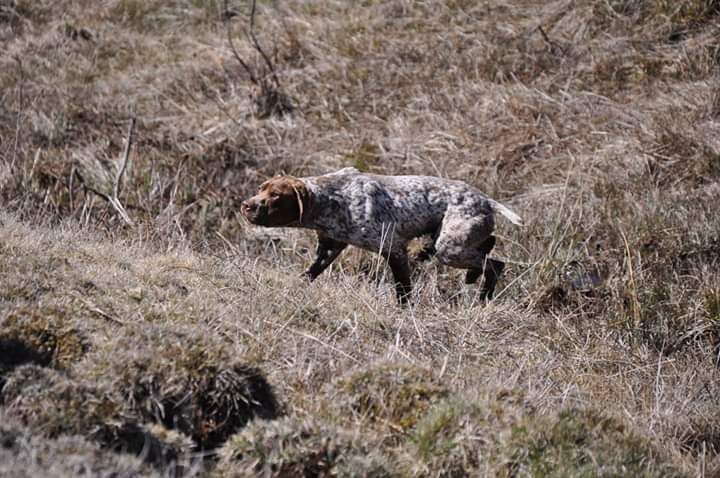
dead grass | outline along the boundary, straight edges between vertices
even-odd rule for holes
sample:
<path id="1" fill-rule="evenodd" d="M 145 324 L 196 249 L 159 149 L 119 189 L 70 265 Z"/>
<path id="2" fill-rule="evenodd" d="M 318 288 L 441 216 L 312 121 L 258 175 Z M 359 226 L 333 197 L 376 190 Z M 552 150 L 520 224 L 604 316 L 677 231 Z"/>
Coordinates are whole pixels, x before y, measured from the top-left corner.
<path id="1" fill-rule="evenodd" d="M 711 476 L 720 469 L 718 394 L 720 220 L 715 212 L 720 179 L 718 104 L 718 8 L 715 1 L 538 1 L 322 2 L 259 3 L 255 27 L 295 108 L 290 115 L 258 117 L 258 92 L 228 46 L 227 27 L 231 24 L 238 53 L 255 67 L 264 63 L 242 32 L 250 7 L 241 2 L 155 1 L 59 2 L 0 0 L 0 202 L 0 358 L 1 407 L 19 440 L 66 476 L 82 472 L 62 464 L 62 456 L 76 453 L 94 474 L 209 473 L 215 462 L 201 455 L 219 449 L 218 475 L 247 473 L 382 476 L 546 475 Z M 375 256 L 351 250 L 310 287 L 298 277 L 313 253 L 312 237 L 302 231 L 258 230 L 237 219 L 237 205 L 264 177 L 278 173 L 317 174 L 350 165 L 374 172 L 431 174 L 466 180 L 517 210 L 527 220 L 524 229 L 500 224 L 498 255 L 511 259 L 495 303 L 482 305 L 474 288 L 462 288 L 460 274 L 432 263 L 416 264 L 417 303 L 408 310 L 395 307 L 384 266 Z M 132 115 L 139 123 L 120 198 L 137 226 L 126 229 L 110 206 L 91 190 L 106 191 Z M 22 452 L 11 464 L 38 476 L 39 465 Z M 113 450 L 140 453 L 139 461 Z M 146 440 L 154 455 L 143 455 Z"/>

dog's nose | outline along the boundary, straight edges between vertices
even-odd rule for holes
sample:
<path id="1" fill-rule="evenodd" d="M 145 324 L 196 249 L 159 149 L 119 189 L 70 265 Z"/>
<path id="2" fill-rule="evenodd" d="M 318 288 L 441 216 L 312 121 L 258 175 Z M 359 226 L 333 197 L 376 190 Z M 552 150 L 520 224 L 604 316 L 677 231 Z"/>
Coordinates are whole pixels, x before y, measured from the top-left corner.
<path id="1" fill-rule="evenodd" d="M 257 204 L 249 201 L 243 201 L 241 204 L 241 210 L 244 211 L 250 212 L 254 211 L 257 207 Z"/>

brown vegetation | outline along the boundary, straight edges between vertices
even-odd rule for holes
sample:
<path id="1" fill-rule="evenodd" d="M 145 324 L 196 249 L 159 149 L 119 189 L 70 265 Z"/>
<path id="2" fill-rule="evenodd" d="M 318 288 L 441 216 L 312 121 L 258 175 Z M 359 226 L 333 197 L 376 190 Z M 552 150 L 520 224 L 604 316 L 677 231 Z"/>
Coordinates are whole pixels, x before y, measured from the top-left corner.
<path id="1" fill-rule="evenodd" d="M 720 121 L 719 53 L 720 8 L 715 0 L 501 1 L 430 0 L 423 2 L 363 1 L 258 2 L 252 37 L 248 35 L 251 2 L 128 0 L 92 1 L 0 0 L 0 419 L 0 474 L 117 476 L 214 473 L 220 476 L 460 476 L 482 474 L 501 476 L 711 476 L 719 472 L 720 228 Z M 304 231 L 255 229 L 239 218 L 239 205 L 264 179 L 279 172 L 301 175 L 319 174 L 346 166 L 387 174 L 431 174 L 466 180 L 519 212 L 529 225 L 522 228 L 499 227 L 507 268 L 494 303 L 482 304 L 475 287 L 460 288 L 461 274 L 431 262 L 414 265 L 420 291 L 417 305 L 396 307 L 384 265 L 374 256 L 352 250 L 311 286 L 299 278 L 315 246 Z"/>

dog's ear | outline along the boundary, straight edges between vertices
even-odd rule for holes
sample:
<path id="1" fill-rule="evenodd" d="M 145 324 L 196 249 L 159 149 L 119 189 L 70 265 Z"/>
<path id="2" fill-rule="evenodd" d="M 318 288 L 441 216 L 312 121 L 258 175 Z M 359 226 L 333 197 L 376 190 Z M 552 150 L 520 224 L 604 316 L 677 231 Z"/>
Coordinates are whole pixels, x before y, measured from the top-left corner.
<path id="1" fill-rule="evenodd" d="M 292 188 L 295 193 L 298 205 L 299 211 L 299 221 L 302 222 L 303 215 L 304 211 L 303 199 L 301 194 L 297 185 L 293 185 Z"/>
<path id="2" fill-rule="evenodd" d="M 298 221 L 302 222 L 303 216 L 309 205 L 310 198 L 310 194 L 305 184 L 302 180 L 296 178 L 292 178 L 290 185 L 294 193 L 298 208 L 299 214 Z"/>

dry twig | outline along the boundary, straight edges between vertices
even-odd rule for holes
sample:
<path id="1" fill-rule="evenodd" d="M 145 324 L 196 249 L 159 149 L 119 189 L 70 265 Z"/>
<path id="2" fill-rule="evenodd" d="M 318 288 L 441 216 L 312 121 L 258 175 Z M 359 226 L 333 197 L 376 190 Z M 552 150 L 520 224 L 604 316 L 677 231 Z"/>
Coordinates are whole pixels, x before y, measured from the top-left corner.
<path id="1" fill-rule="evenodd" d="M 551 39 L 547 34 L 541 24 L 538 29 L 544 41 L 550 48 L 551 53 L 555 55 L 560 55 L 564 54 L 564 49 L 556 42 Z"/>
<path id="2" fill-rule="evenodd" d="M 252 83 L 260 89 L 255 98 L 256 108 L 256 115 L 260 118 L 265 118 L 275 115 L 281 117 L 293 111 L 294 106 L 290 97 L 282 91 L 282 87 L 274 65 L 270 58 L 260 44 L 254 32 L 256 7 L 256 0 L 252 0 L 250 18 L 250 26 L 249 31 L 243 31 L 250 39 L 254 48 L 259 54 L 263 61 L 265 68 L 260 71 L 253 69 L 242 57 L 237 50 L 232 38 L 232 32 L 229 22 L 227 28 L 227 39 L 234 57 L 247 73 Z M 229 12 L 228 0 L 224 1 L 224 11 Z"/>

